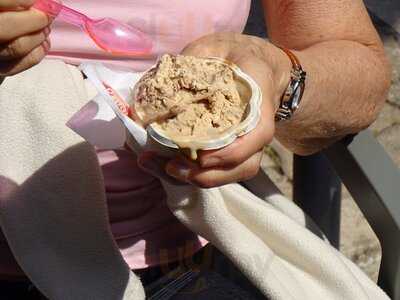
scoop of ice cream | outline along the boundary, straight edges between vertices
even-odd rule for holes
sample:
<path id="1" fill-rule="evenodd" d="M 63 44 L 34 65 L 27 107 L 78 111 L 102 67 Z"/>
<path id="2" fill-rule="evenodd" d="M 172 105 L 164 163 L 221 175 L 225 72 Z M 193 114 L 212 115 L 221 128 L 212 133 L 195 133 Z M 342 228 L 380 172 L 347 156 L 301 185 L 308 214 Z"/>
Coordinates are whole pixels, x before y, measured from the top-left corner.
<path id="1" fill-rule="evenodd" d="M 163 55 L 156 67 L 146 74 L 138 84 L 136 88 L 135 111 L 145 124 L 155 123 L 156 127 L 160 128 L 170 137 L 189 138 L 208 138 L 218 135 L 240 123 L 244 117 L 248 99 L 243 99 L 239 93 L 233 70 L 227 65 L 217 60 L 199 58 L 188 56 L 181 56 Z"/>

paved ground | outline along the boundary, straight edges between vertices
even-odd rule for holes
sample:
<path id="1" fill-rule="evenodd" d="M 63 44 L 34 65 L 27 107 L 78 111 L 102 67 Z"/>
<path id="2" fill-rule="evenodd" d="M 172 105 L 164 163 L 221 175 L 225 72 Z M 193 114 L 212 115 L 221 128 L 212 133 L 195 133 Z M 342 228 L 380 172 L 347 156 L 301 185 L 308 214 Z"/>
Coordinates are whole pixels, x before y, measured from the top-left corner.
<path id="1" fill-rule="evenodd" d="M 348 257 L 356 263 L 372 278 L 376 280 L 378 275 L 381 251 L 378 240 L 363 216 L 349 194 L 344 187 L 342 206 L 341 241 L 340 250 Z M 386 50 L 393 66 L 393 84 L 386 104 L 379 118 L 371 127 L 371 129 L 393 159 L 400 166 L 400 44 L 395 33 L 377 20 L 374 21 L 384 42 Z M 274 181 L 286 195 L 291 196 L 291 187 L 292 170 L 291 168 L 292 158 L 290 154 L 281 149 L 279 145 L 275 143 L 273 147 L 276 151 L 267 150 L 263 163 L 264 168 Z M 277 153 L 283 153 L 277 157 Z"/>

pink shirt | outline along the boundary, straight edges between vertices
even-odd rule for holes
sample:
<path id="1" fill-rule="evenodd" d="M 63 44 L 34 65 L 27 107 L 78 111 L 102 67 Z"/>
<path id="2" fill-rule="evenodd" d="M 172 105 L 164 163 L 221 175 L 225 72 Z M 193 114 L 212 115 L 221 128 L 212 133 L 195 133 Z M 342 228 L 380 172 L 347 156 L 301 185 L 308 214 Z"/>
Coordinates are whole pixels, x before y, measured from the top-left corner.
<path id="1" fill-rule="evenodd" d="M 154 42 L 154 51 L 149 57 L 139 57 L 134 60 L 128 57 L 115 57 L 97 48 L 91 40 L 79 30 L 70 25 L 55 21 L 51 38 L 52 45 L 51 56 L 60 58 L 67 62 L 78 63 L 83 60 L 100 60 L 108 64 L 127 66 L 137 70 L 143 70 L 153 64 L 155 60 L 160 54 L 180 52 L 188 43 L 204 35 L 216 32 L 241 32 L 247 20 L 251 0 L 114 0 L 110 1 L 100 0 L 64 0 L 63 3 L 83 12 L 93 18 L 109 17 L 124 21 L 151 36 Z"/>
<path id="2" fill-rule="evenodd" d="M 99 0 L 63 0 L 63 3 L 86 13 L 93 18 L 110 17 L 124 21 L 140 29 L 151 36 L 155 44 L 154 50 L 150 56 L 135 59 L 124 57 L 115 57 L 98 49 L 88 37 L 75 27 L 55 21 L 52 28 L 51 38 L 52 48 L 49 57 L 61 59 L 69 63 L 78 64 L 84 60 L 97 61 L 117 66 L 129 67 L 139 71 L 147 68 L 152 65 L 161 53 L 178 53 L 190 42 L 206 34 L 223 31 L 241 32 L 246 22 L 250 7 L 250 0 L 115 0 L 111 1 Z M 162 261 L 171 261 L 190 255 L 207 242 L 191 232 L 178 222 L 167 207 L 164 192 L 158 180 L 137 168 L 135 155 L 125 150 L 98 151 L 99 162 L 104 173 L 111 229 L 123 256 L 131 268 L 136 269 L 158 264 Z M 4 241 L 0 236 L 0 268 L 0 275 L 17 275 L 21 273 Z"/>

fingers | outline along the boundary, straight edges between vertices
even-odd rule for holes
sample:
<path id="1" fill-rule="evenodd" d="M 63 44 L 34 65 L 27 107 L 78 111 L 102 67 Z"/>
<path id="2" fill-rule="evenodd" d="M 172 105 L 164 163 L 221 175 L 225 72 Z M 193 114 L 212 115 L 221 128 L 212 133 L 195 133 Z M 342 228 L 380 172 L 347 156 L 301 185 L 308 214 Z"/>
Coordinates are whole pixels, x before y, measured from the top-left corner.
<path id="1" fill-rule="evenodd" d="M 27 8 L 33 5 L 35 1 L 36 0 L 1 0 L 0 3 L 0 10 L 13 10 L 21 8 L 21 7 L 26 8 Z"/>
<path id="2" fill-rule="evenodd" d="M 0 43 L 8 42 L 17 38 L 21 36 L 33 33 L 39 31 L 43 29 L 49 25 L 51 21 L 44 13 L 34 9 L 28 9 L 30 10 L 16 11 L 5 11 L 0 14 Z"/>
<path id="3" fill-rule="evenodd" d="M 158 154 L 153 152 L 143 152 L 138 158 L 138 163 L 141 168 L 154 176 L 176 185 L 189 184 L 195 185 L 202 188 L 210 188 L 224 185 L 235 182 L 247 180 L 255 176 L 259 172 L 260 164 L 262 157 L 262 151 L 259 151 L 241 164 L 235 166 L 230 168 L 201 168 L 198 164 L 183 157 L 178 157 L 174 159 L 170 160 L 167 158 L 158 156 Z"/>
<path id="4" fill-rule="evenodd" d="M 34 4 L 35 0 L 0 0 L 0 77 L 11 76 L 27 69 L 37 64 L 44 58 L 50 47 L 50 43 L 48 36 L 50 31 L 48 27 L 52 20 L 44 13 L 33 8 L 28 8 Z"/>
<path id="5" fill-rule="evenodd" d="M 0 45 L 0 61 L 12 60 L 20 58 L 30 53 L 34 49 L 43 43 L 49 35 L 50 31 L 49 27 L 46 27 L 44 31 L 34 33 L 30 35 L 26 35 L 16 39 L 4 45 Z"/>
<path id="6" fill-rule="evenodd" d="M 224 148 L 213 151 L 201 151 L 199 154 L 199 160 L 200 166 L 204 168 L 219 167 L 228 167 L 240 164 L 256 153 L 272 140 L 275 128 L 274 126 L 274 122 L 268 118 L 263 118 L 254 130 L 247 134 L 239 138 L 232 144 Z"/>
<path id="7" fill-rule="evenodd" d="M 203 169 L 194 163 L 182 158 L 178 158 L 171 161 L 166 165 L 166 170 L 167 174 L 180 181 L 192 184 L 202 188 L 210 188 L 250 179 L 258 173 L 262 156 L 262 152 L 258 152 L 242 163 L 231 168 L 217 168 Z"/>
<path id="8" fill-rule="evenodd" d="M 165 171 L 167 163 L 168 163 L 169 159 L 160 156 L 154 152 L 149 151 L 141 154 L 138 158 L 138 164 L 140 168 L 157 178 L 165 180 L 173 184 L 180 185 L 184 183 L 175 179 L 167 175 Z"/>
<path id="9" fill-rule="evenodd" d="M 11 76 L 23 71 L 37 64 L 44 58 L 50 47 L 50 42 L 47 40 L 23 57 L 19 59 L 8 61 L 0 61 L 0 76 Z"/>

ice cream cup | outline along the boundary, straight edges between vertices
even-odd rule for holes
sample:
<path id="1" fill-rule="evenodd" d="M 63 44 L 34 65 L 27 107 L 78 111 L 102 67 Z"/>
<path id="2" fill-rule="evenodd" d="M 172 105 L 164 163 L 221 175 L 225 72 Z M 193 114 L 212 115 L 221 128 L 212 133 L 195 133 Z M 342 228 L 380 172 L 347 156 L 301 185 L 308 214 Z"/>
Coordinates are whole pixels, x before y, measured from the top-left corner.
<path id="1" fill-rule="evenodd" d="M 247 134 L 255 128 L 260 120 L 261 114 L 262 93 L 260 88 L 256 82 L 247 74 L 242 71 L 238 66 L 228 61 L 218 58 L 211 57 L 206 59 L 215 60 L 226 65 L 233 70 L 235 79 L 238 84 L 238 89 L 240 96 L 248 98 L 248 103 L 245 114 L 245 118 L 237 125 L 215 137 L 209 139 L 195 140 L 187 138 L 188 139 L 171 139 L 156 123 L 147 126 L 147 131 L 154 141 L 163 146 L 159 148 L 162 153 L 165 147 L 165 154 L 169 156 L 174 152 L 173 149 L 189 154 L 190 158 L 194 160 L 197 159 L 197 150 L 213 150 L 225 147 L 232 143 L 239 137 Z M 138 83 L 133 90 L 133 99 L 137 98 L 136 97 Z M 154 67 L 145 72 L 143 76 L 155 69 Z"/>

